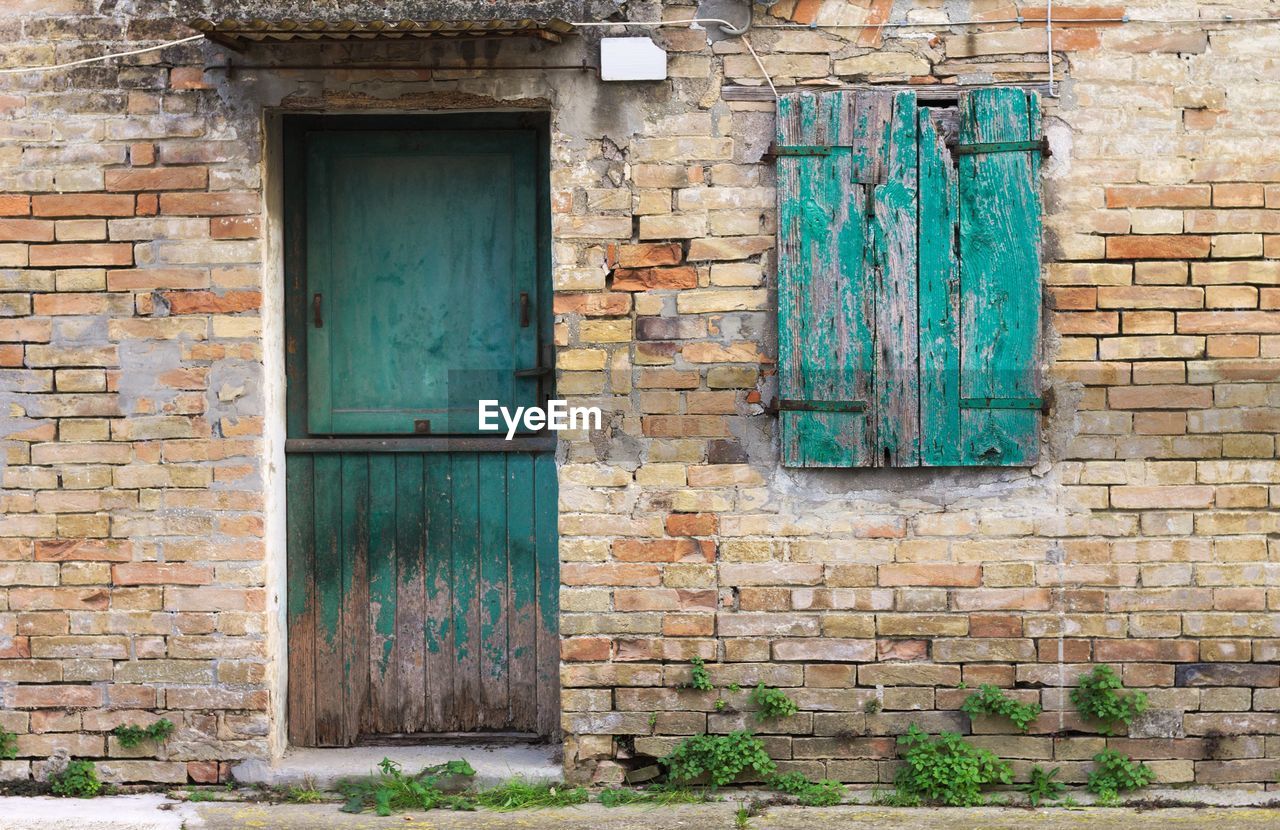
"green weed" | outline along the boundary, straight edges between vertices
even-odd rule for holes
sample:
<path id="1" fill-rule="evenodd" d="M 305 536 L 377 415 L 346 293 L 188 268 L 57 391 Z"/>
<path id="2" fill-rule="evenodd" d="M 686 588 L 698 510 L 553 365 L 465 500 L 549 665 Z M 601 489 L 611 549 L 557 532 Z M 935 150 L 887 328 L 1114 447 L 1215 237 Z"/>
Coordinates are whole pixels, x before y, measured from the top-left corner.
<path id="1" fill-rule="evenodd" d="M 9 760 L 16 759 L 18 751 L 17 735 L 11 732 L 0 730 L 0 759 L 4 759 Z"/>
<path id="2" fill-rule="evenodd" d="M 1093 757 L 1097 767 L 1089 776 L 1086 789 L 1098 796 L 1099 804 L 1110 805 L 1116 802 L 1120 794 L 1145 787 L 1154 780 L 1154 772 L 1143 762 L 1134 760 L 1114 750 L 1106 749 Z"/>
<path id="3" fill-rule="evenodd" d="M 767 779 L 777 768 L 767 753 L 761 741 L 748 731 L 738 731 L 724 735 L 697 735 L 685 739 L 659 762 L 668 768 L 669 777 L 677 784 L 695 781 L 705 774 L 715 788 L 731 782 L 747 769 Z"/>
<path id="4" fill-rule="evenodd" d="M 99 779 L 93 762 L 85 760 L 74 760 L 69 762 L 65 769 L 51 776 L 49 780 L 53 794 L 63 797 L 90 798 L 98 796 L 102 789 L 102 784 Z"/>
<path id="5" fill-rule="evenodd" d="M 598 797 L 598 802 L 608 808 L 633 805 L 671 806 L 682 804 L 702 803 L 709 799 L 705 792 L 682 788 L 652 787 L 644 790 L 619 788 L 603 790 Z"/>
<path id="6" fill-rule="evenodd" d="M 1099 665 L 1090 673 L 1080 677 L 1078 687 L 1071 691 L 1070 699 L 1080 712 L 1101 724 L 1100 731 L 1103 735 L 1113 735 L 1116 723 L 1123 723 L 1126 729 L 1135 718 L 1147 709 L 1148 703 L 1146 694 L 1138 691 L 1127 695 L 1119 692 L 1123 687 L 1121 680 L 1109 666 Z"/>
<path id="7" fill-rule="evenodd" d="M 132 748 L 146 741 L 162 742 L 168 739 L 175 729 L 175 725 L 167 719 L 162 718 L 143 728 L 135 724 L 126 725 L 122 724 L 115 727 L 110 733 L 117 738 L 122 747 Z"/>
<path id="8" fill-rule="evenodd" d="M 1039 704 L 1025 704 L 1007 696 L 1003 691 L 993 685 L 983 684 L 978 691 L 970 695 L 961 706 L 961 710 L 971 715 L 980 714 L 991 714 L 1004 717 L 1011 721 L 1024 734 L 1043 711 Z"/>
<path id="9" fill-rule="evenodd" d="M 1016 787 L 1026 795 L 1031 806 L 1038 807 L 1042 801 L 1048 803 L 1059 799 L 1065 790 L 1065 784 L 1056 780 L 1061 768 L 1055 767 L 1047 772 L 1038 765 L 1032 767 L 1029 781 Z"/>
<path id="10" fill-rule="evenodd" d="M 705 662 L 703 658 L 694 656 L 691 660 L 692 667 L 691 672 L 691 680 L 690 685 L 693 689 L 701 691 L 711 691 L 714 687 L 710 678 L 710 673 L 705 667 Z"/>
<path id="11" fill-rule="evenodd" d="M 533 783 L 516 779 L 490 789 L 477 792 L 473 797 L 476 805 L 499 812 L 572 806 L 583 804 L 589 800 L 589 793 L 584 787 L 570 788 L 560 785 L 541 783 Z"/>
<path id="12" fill-rule="evenodd" d="M 776 776 L 769 782 L 772 787 L 780 791 L 797 797 L 798 803 L 804 806 L 831 806 L 841 803 L 845 794 L 845 788 L 838 781 L 828 780 L 811 781 L 800 772 L 790 772 Z"/>
<path id="13" fill-rule="evenodd" d="M 797 713 L 798 705 L 782 691 L 778 689 L 766 687 L 763 683 L 759 683 L 751 693 L 750 699 L 758 708 L 756 715 L 757 720 L 764 720 L 788 717 Z"/>
<path id="14" fill-rule="evenodd" d="M 897 739 L 904 748 L 903 758 L 906 763 L 900 768 L 894 782 L 898 791 L 906 799 L 913 797 L 952 806 L 975 806 L 982 803 L 981 787 L 995 783 L 1008 784 L 1012 781 L 1011 767 L 988 750 L 974 747 L 957 734 L 945 732 L 933 740 L 913 723 L 907 734 Z"/>
<path id="15" fill-rule="evenodd" d="M 339 782 L 337 789 L 345 799 L 342 811 L 356 814 L 371 809 L 380 816 L 387 816 L 395 812 L 412 809 L 427 810 L 438 808 L 461 810 L 474 810 L 474 801 L 467 796 L 446 794 L 437 786 L 443 778 L 454 776 L 473 776 L 476 771 L 464 760 L 457 760 L 425 768 L 415 775 L 405 775 L 398 763 L 385 758 L 379 764 L 379 775 L 366 779 L 356 779 Z"/>

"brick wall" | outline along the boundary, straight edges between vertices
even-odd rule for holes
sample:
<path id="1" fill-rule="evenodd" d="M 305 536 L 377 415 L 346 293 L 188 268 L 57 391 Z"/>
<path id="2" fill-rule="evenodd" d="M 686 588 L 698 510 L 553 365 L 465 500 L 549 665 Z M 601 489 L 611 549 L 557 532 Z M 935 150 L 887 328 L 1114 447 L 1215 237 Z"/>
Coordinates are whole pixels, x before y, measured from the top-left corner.
<path id="1" fill-rule="evenodd" d="M 772 104 L 729 89 L 763 82 L 741 43 L 674 28 L 654 36 L 670 51 L 670 82 L 611 86 L 568 72 L 485 73 L 454 48 L 366 47 L 363 57 L 418 58 L 446 69 L 397 71 L 343 68 L 343 48 L 272 54 L 261 60 L 324 59 L 332 72 L 201 72 L 227 58 L 217 47 L 191 46 L 62 73 L 0 78 L 0 425 L 5 451 L 0 547 L 0 726 L 19 734 L 20 759 L 0 768 L 21 777 L 56 749 L 109 759 L 107 773 L 126 780 L 210 780 L 222 761 L 269 755 L 281 689 L 268 668 L 284 644 L 268 632 L 282 580 L 270 567 L 274 520 L 265 508 L 271 365 L 260 308 L 277 268 L 260 243 L 264 182 L 279 174 L 261 160 L 263 108 L 345 111 L 512 105 L 550 107 L 559 391 L 611 413 L 605 434 L 561 442 L 563 696 L 567 767 L 574 776 L 610 782 L 636 757 L 662 754 L 683 735 L 751 724 L 744 692 L 717 697 L 684 689 L 690 656 L 704 656 L 717 683 L 784 687 L 802 710 L 782 726 L 757 726 L 784 767 L 856 783 L 890 780 L 895 735 L 911 723 L 974 733 L 1020 768 L 1051 760 L 1076 782 L 1103 741 L 1151 763 L 1163 783 L 1273 783 L 1280 761 L 1280 556 L 1275 501 L 1280 495 L 1280 165 L 1275 154 L 1277 25 L 1077 25 L 1054 35 L 1062 97 L 1045 102 L 1053 156 L 1045 169 L 1047 374 L 1058 404 L 1045 425 L 1047 463 L 1034 470 L 795 471 L 779 467 L 775 419 L 761 408 L 774 396 L 773 244 Z M 1045 82 L 1044 32 L 995 23 L 966 34 L 940 26 L 903 33 L 768 28 L 791 19 L 828 25 L 892 18 L 1009 17 L 1012 3 L 780 2 L 749 36 L 776 84 Z M 174 19 L 124 16 L 88 0 L 18 1 L 0 12 L 0 63 L 46 63 L 187 33 Z M 1113 664 L 1153 705 L 1126 737 L 1102 738 L 1072 710 L 1061 687 L 1093 661 Z M 1047 709 L 1028 738 L 957 712 L 969 686 L 991 682 Z M 1055 15 L 1197 17 L 1230 7 L 1181 1 L 1099 8 L 1057 1 Z M 104 735 L 113 725 L 165 715 L 180 726 L 166 748 L 128 752 Z M 571 62 L 593 51 L 578 40 L 546 51 L 504 42 L 493 60 Z M 694 7 L 668 2 L 667 17 L 689 17 Z M 1280 14 L 1270 1 L 1249 12 Z"/>

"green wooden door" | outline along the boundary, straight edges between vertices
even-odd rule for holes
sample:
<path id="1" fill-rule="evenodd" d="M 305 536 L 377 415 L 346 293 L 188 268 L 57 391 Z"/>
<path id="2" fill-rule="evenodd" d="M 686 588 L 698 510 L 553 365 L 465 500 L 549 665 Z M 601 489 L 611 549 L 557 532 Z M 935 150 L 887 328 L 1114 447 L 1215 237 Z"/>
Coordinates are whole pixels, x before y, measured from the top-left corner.
<path id="1" fill-rule="evenodd" d="M 467 126 L 452 118 L 412 122 L 303 119 L 286 125 L 286 219 L 288 426 L 286 449 L 288 546 L 289 723 L 291 743 L 306 746 L 341 746 L 385 736 L 491 731 L 548 737 L 558 731 L 558 591 L 556 478 L 552 445 L 544 436 L 524 436 L 513 442 L 477 434 L 477 399 L 495 399 L 506 406 L 533 405 L 550 390 L 536 368 L 549 333 L 545 132 L 518 119 L 488 118 Z"/>

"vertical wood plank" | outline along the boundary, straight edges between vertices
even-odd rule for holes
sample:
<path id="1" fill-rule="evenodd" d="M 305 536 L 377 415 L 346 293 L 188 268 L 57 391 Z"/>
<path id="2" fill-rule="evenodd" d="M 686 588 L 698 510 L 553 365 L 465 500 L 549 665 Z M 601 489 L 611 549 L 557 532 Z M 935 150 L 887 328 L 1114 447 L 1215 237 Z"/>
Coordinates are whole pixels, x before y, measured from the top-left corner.
<path id="1" fill-rule="evenodd" d="M 398 685 L 390 699 L 394 701 L 401 720 L 401 726 L 393 731 L 414 732 L 425 730 L 426 686 L 425 662 L 426 628 L 427 624 L 425 603 L 424 564 L 427 537 L 424 468 L 424 457 L 418 454 L 395 454 L 396 537 L 396 635 L 395 654 Z"/>
<path id="2" fill-rule="evenodd" d="M 472 730 L 480 725 L 479 715 L 482 697 L 480 678 L 482 644 L 480 634 L 479 593 L 479 560 L 480 556 L 478 459 L 476 453 L 451 453 L 453 494 L 452 571 L 454 650 L 455 659 L 453 693 L 455 709 L 454 725 L 457 730 Z"/>
<path id="3" fill-rule="evenodd" d="M 286 458 L 287 518 L 287 577 L 288 707 L 289 739 L 293 745 L 310 746 L 315 744 L 316 640 L 316 572 L 314 564 L 315 540 L 313 474 L 313 458 L 307 454 Z"/>
<path id="4" fill-rule="evenodd" d="M 424 622 L 426 680 L 425 691 L 426 729 L 433 732 L 454 731 L 455 715 L 455 683 L 456 657 L 454 617 L 452 548 L 454 503 L 452 459 L 450 452 L 425 455 L 427 548 L 424 580 L 426 588 Z"/>
<path id="5" fill-rule="evenodd" d="M 368 570 L 369 548 L 369 455 L 348 453 L 342 455 L 342 535 L 343 619 L 345 698 L 344 741 L 349 744 L 362 732 L 368 729 L 369 669 L 369 628 L 370 624 Z"/>
<path id="6" fill-rule="evenodd" d="M 878 280 L 875 320 L 877 337 L 875 378 L 876 440 L 876 463 L 885 466 L 915 466 L 919 464 L 919 410 L 917 266 L 917 111 L 914 92 L 897 92 L 892 101 L 891 117 L 878 150 L 884 160 L 885 174 L 874 193 L 876 275 Z"/>
<path id="7" fill-rule="evenodd" d="M 559 610 L 558 487 L 554 453 L 541 453 L 534 457 L 534 484 L 535 502 L 534 511 L 537 569 L 537 651 L 538 733 L 553 740 L 560 735 L 560 697 Z"/>
<path id="8" fill-rule="evenodd" d="M 1040 157 L 1036 151 L 962 155 L 959 164 L 959 199 L 961 299 L 961 398 L 1033 398 L 1038 396 L 1037 347 L 1040 324 L 1040 264 L 1041 208 L 1038 189 Z M 961 410 L 963 462 L 974 465 L 1032 465 L 1038 458 L 1038 411 L 972 408 Z M 960 97 L 960 142 L 975 143 L 1030 140 L 1039 136 L 1039 102 L 1035 94 L 1009 87 L 967 91 Z"/>
<path id="9" fill-rule="evenodd" d="M 854 97 L 846 93 L 786 95 L 779 103 L 777 140 L 784 146 L 833 147 L 828 154 L 781 156 L 778 161 L 779 233 L 779 357 L 780 397 L 791 400 L 870 403 L 873 338 L 870 326 L 872 299 L 862 265 L 866 240 L 860 189 L 854 171 L 857 145 L 851 108 Z M 783 411 L 780 420 L 784 463 L 790 466 L 823 467 L 861 466 L 869 463 L 868 412 Z"/>
<path id="10" fill-rule="evenodd" d="M 483 453 L 478 455 L 478 470 L 479 582 L 478 586 L 479 618 L 479 667 L 481 691 L 480 724 L 483 728 L 504 729 L 509 726 L 508 653 L 508 525 L 506 490 L 506 453 Z"/>
<path id="11" fill-rule="evenodd" d="M 507 479 L 506 486 L 509 577 L 508 605 L 509 661 L 511 730 L 537 733 L 537 563 L 536 559 L 534 467 L 532 454 L 507 454 Z"/>
<path id="12" fill-rule="evenodd" d="M 321 453 L 314 458 L 315 518 L 315 586 L 317 601 L 317 625 L 315 639 L 315 739 L 317 746 L 345 746 L 347 733 L 344 697 L 346 670 L 344 666 L 344 599 L 342 541 L 342 472 L 341 455 Z"/>
<path id="13" fill-rule="evenodd" d="M 961 464 L 959 390 L 959 273 L 956 244 L 958 226 L 956 169 L 943 137 L 936 128 L 930 110 L 922 107 L 919 113 L 919 232 L 918 258 L 920 321 L 920 408 L 921 464 L 928 466 L 948 466 Z"/>
<path id="14" fill-rule="evenodd" d="M 369 536 L 367 569 L 369 598 L 368 613 L 369 624 L 368 637 L 370 689 L 369 713 L 362 717 L 362 732 L 388 733 L 402 731 L 402 718 L 397 691 L 401 682 L 398 671 L 396 618 L 398 593 L 397 556 L 396 459 L 393 454 L 380 453 L 368 456 L 369 491 Z"/>

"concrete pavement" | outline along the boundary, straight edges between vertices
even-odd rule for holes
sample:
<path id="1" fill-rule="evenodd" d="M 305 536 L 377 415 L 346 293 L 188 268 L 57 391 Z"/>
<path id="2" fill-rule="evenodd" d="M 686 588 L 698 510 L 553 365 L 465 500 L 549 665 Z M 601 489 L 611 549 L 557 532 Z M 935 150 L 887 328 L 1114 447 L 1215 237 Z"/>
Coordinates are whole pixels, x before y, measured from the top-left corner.
<path id="1" fill-rule="evenodd" d="M 436 811 L 384 817 L 342 814 L 335 803 L 304 805 L 234 802 L 177 803 L 157 794 L 101 798 L 87 801 L 45 798 L 0 798 L 0 830 L 354 830 L 387 830 L 391 828 L 417 828 L 421 830 L 710 830 L 735 830 L 739 800 L 696 805 L 608 808 L 595 804 L 565 809 L 505 813 Z M 1280 826 L 1280 810 L 1254 807 L 1222 808 L 1174 808 L 1147 810 L 1090 808 L 1070 810 L 1056 808 L 1037 810 L 1001 808 L 947 809 L 898 809 L 849 805 L 833 808 L 764 807 L 749 819 L 749 830 L 1202 830 L 1274 830 Z"/>

